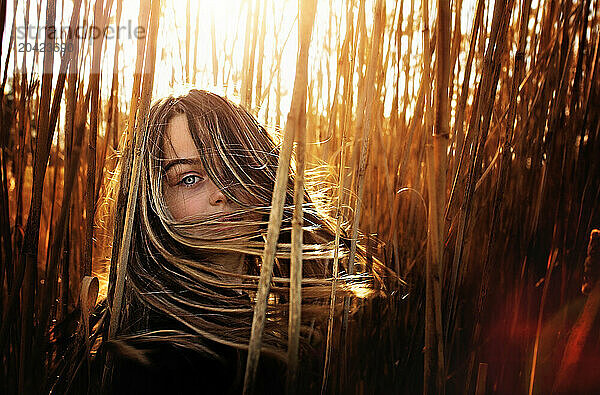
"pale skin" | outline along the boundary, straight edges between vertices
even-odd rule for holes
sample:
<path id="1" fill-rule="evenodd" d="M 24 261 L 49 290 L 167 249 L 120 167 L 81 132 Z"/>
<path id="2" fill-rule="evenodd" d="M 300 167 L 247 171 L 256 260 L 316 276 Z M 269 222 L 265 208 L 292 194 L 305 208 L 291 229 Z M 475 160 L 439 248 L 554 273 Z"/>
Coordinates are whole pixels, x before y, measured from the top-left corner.
<path id="1" fill-rule="evenodd" d="M 186 115 L 178 114 L 171 119 L 166 129 L 165 143 L 163 147 L 165 154 L 164 168 L 166 172 L 166 178 L 163 188 L 163 194 L 164 200 L 173 218 L 177 220 L 184 220 L 191 217 L 198 217 L 232 213 L 235 209 L 235 206 L 208 176 L 201 163 L 197 149 L 189 130 Z M 243 271 L 244 254 L 233 252 L 221 252 L 215 254 L 213 262 L 222 269 L 239 274 Z"/>

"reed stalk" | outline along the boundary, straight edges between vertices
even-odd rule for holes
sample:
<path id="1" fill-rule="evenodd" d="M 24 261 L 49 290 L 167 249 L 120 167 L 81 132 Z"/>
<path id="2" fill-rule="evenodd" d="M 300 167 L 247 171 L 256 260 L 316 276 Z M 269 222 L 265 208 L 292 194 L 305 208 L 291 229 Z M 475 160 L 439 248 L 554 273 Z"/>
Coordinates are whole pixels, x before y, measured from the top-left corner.
<path id="1" fill-rule="evenodd" d="M 457 180 L 454 178 L 458 176 L 458 171 L 460 164 L 460 160 L 464 157 L 463 153 L 464 145 L 464 126 L 465 110 L 469 91 L 472 68 L 475 52 L 475 48 L 481 24 L 485 2 L 478 0 L 476 8 L 476 12 L 471 34 L 469 50 L 465 67 L 460 96 L 456 113 L 456 118 L 453 126 L 452 133 L 455 144 L 455 152 L 452 171 L 450 175 L 454 182 L 451 194 L 449 200 L 452 201 Z M 449 216 L 448 211 L 450 208 L 450 202 L 449 202 L 446 216 Z"/>
<path id="2" fill-rule="evenodd" d="M 479 365 L 476 384 L 475 393 L 477 395 L 484 395 L 486 392 L 486 384 L 487 378 L 488 364 L 484 363 L 480 363 Z"/>
<path id="3" fill-rule="evenodd" d="M 133 151 L 132 166 L 125 217 L 123 225 L 122 238 L 119 248 L 115 289 L 108 336 L 109 340 L 114 338 L 117 333 L 125 283 L 125 277 L 131 242 L 134 215 L 137 203 L 141 162 L 146 148 L 145 130 L 148 126 L 148 119 L 153 85 L 156 54 L 156 41 L 158 33 L 160 10 L 160 0 L 152 0 L 151 7 L 151 17 L 147 51 L 144 63 L 144 75 L 140 99 L 139 115 L 136 119 L 134 132 L 135 140 L 135 147 Z"/>
<path id="4" fill-rule="evenodd" d="M 248 97 L 247 93 L 248 89 L 248 83 L 250 86 L 252 82 L 248 80 L 248 66 L 250 62 L 250 51 L 252 32 L 252 0 L 246 0 L 247 8 L 247 14 L 245 27 L 246 27 L 244 38 L 244 51 L 242 63 L 240 97 L 242 106 L 249 108 L 251 103 L 247 103 Z"/>
<path id="5" fill-rule="evenodd" d="M 355 66 L 358 37 L 358 30 L 354 30 L 354 25 L 353 0 L 348 1 L 347 37 L 346 39 L 347 47 L 351 49 L 349 53 L 342 48 L 340 55 L 340 65 L 344 67 L 340 71 L 344 78 L 343 96 L 350 99 L 341 107 L 340 117 L 341 121 L 340 154 L 339 168 L 337 184 L 337 197 L 335 247 L 333 266 L 333 279 L 331 287 L 325 356 L 321 389 L 321 394 L 326 393 L 330 374 L 331 355 L 333 347 L 333 330 L 335 314 L 336 297 L 339 268 L 339 245 L 341 233 L 342 214 L 343 204 L 346 193 L 345 188 L 346 156 L 345 149 L 348 142 L 346 134 L 346 130 L 351 129 L 353 87 L 351 75 L 353 75 Z M 336 103 L 337 99 L 335 96 L 332 102 Z M 349 58 L 344 59 L 345 55 Z"/>
<path id="6" fill-rule="evenodd" d="M 129 183 L 131 173 L 129 170 L 132 164 L 129 153 L 134 147 L 136 135 L 134 134 L 134 130 L 140 97 L 140 87 L 143 75 L 144 57 L 146 50 L 147 36 L 143 35 L 137 39 L 137 51 L 133 85 L 128 118 L 126 142 L 125 152 L 126 152 L 124 165 L 120 176 L 121 180 L 117 197 L 116 215 L 113 236 L 113 245 L 111 257 L 111 263 L 109 271 L 108 292 L 107 297 L 109 304 L 112 304 L 116 281 L 118 256 L 120 249 L 120 243 L 123 237 L 124 222 L 128 197 L 128 191 L 126 187 Z M 138 17 L 138 25 L 143 27 L 147 32 L 150 13 L 150 3 L 144 0 L 140 0 L 140 7 Z M 105 338 L 109 333 L 104 333 Z"/>
<path id="7" fill-rule="evenodd" d="M 115 148 L 118 144 L 118 96 L 119 88 L 118 77 L 119 55 L 119 36 L 117 35 L 115 39 L 112 80 L 110 94 L 107 105 L 106 125 L 103 146 L 99 159 L 99 169 L 95 183 L 96 195 L 94 201 L 97 202 L 99 197 L 103 178 L 104 180 L 106 160 L 109 145 L 112 138 Z M 115 18 L 116 24 L 119 27 L 122 11 L 122 0 L 117 0 L 117 6 Z"/>
<path id="8" fill-rule="evenodd" d="M 348 263 L 348 274 L 354 274 L 354 268 L 364 193 L 365 177 L 368 161 L 370 137 L 373 119 L 373 109 L 380 94 L 376 87 L 375 82 L 379 59 L 380 40 L 386 24 L 385 18 L 384 3 L 380 0 L 375 3 L 373 30 L 368 62 L 366 70 L 366 76 L 362 84 L 362 90 L 360 81 L 357 101 L 358 111 L 357 123 L 362 131 L 360 154 L 358 161 L 358 168 L 355 174 L 355 180 L 357 187 L 356 201 L 353 220 Z M 342 321 L 342 333 L 341 337 L 344 345 L 343 349 L 344 354 L 347 352 L 347 339 L 349 303 L 347 296 L 344 301 L 344 311 Z M 359 46 L 359 61 L 361 58 L 360 53 L 362 48 L 364 50 L 365 31 L 360 42 L 363 46 Z M 347 375 L 345 363 L 347 355 L 343 356 L 343 366 L 341 370 L 343 375 Z M 354 150 L 354 154 L 358 154 L 359 150 Z M 362 15 L 359 11 L 359 21 Z M 358 26 L 364 26 L 364 22 Z"/>
<path id="9" fill-rule="evenodd" d="M 243 392 L 245 395 L 253 392 L 255 383 L 264 327 L 273 266 L 283 213 L 283 208 L 288 181 L 289 168 L 292 152 L 293 139 L 296 133 L 300 134 L 299 128 L 305 116 L 306 90 L 308 78 L 308 54 L 312 29 L 314 22 L 317 1 L 313 1 L 299 5 L 299 50 L 297 59 L 295 80 L 291 106 L 289 112 L 278 161 L 277 171 L 270 212 L 267 234 L 263 256 L 250 337 Z"/>
<path id="10" fill-rule="evenodd" d="M 67 74 L 67 70 L 75 65 L 74 52 L 65 52 L 61 60 L 61 63 L 50 114 L 50 130 L 53 131 L 58 121 L 58 111 Z M 53 265 L 56 263 L 49 254 L 50 257 L 47 263 L 48 271 L 46 277 L 44 291 L 44 296 L 41 300 L 40 332 L 46 330 L 47 314 L 49 313 L 50 301 L 53 300 L 49 291 L 52 287 L 51 277 L 47 275 L 52 271 Z M 79 40 L 73 36 L 79 19 L 81 2 L 82 1 L 78 0 L 74 5 L 75 8 L 70 21 L 68 39 L 67 44 L 72 45 Z M 51 139 L 46 140 L 46 145 L 49 151 L 51 147 Z M 59 219 L 61 218 L 63 210 L 67 211 L 68 203 L 67 206 L 61 206 L 61 212 Z M 68 166 L 69 170 L 75 173 L 75 166 Z M 73 137 L 70 134 L 73 131 L 69 129 L 69 139 Z M 64 229 L 62 228 L 57 225 L 57 229 Z M 85 120 L 85 114 L 81 117 Z M 55 235 L 53 239 L 60 237 Z M 87 106 L 85 112 L 87 115 Z M 86 99 L 85 103 L 89 103 Z M 69 184 L 64 181 L 67 186 Z"/>
<path id="11" fill-rule="evenodd" d="M 196 85 L 197 66 L 198 52 L 198 41 L 199 37 L 198 30 L 200 14 L 201 7 L 197 7 L 197 10 L 195 24 L 196 27 L 194 41 L 193 62 L 192 81 L 192 85 Z M 215 42 L 214 25 L 214 14 L 211 18 L 211 30 L 213 42 Z M 217 67 L 216 56 L 216 49 L 213 45 L 213 67 Z M 215 69 L 213 69 L 214 80 L 213 80 L 215 87 L 217 84 L 217 77 L 218 71 Z"/>
<path id="12" fill-rule="evenodd" d="M 292 222 L 292 234 L 290 278 L 290 306 L 288 338 L 287 394 L 293 394 L 297 393 L 299 362 L 299 353 L 298 349 L 300 336 L 301 314 L 302 296 L 301 292 L 302 278 L 303 246 L 303 224 L 304 179 L 306 148 L 306 95 L 303 96 L 304 102 L 300 104 L 297 116 L 291 119 L 297 125 L 288 125 L 294 130 L 296 145 L 296 168 L 294 184 L 294 208 Z M 306 11 L 314 17 L 316 1 L 308 6 L 313 8 Z M 307 69 L 296 71 L 298 72 L 308 74 Z"/>
<path id="13" fill-rule="evenodd" d="M 0 350 L 4 350 L 4 346 L 7 339 L 7 332 L 9 324 L 14 322 L 12 315 L 17 305 L 20 291 L 27 269 L 29 274 L 25 283 L 27 289 L 23 292 L 24 306 L 31 305 L 28 301 L 32 301 L 35 293 L 35 282 L 37 270 L 37 254 L 39 239 L 39 230 L 44 178 L 49 154 L 49 150 L 45 142 L 50 138 L 49 121 L 54 52 L 48 51 L 44 53 L 44 65 L 42 78 L 41 95 L 38 119 L 38 144 L 36 144 L 36 151 L 33 175 L 33 187 L 30 208 L 19 258 L 19 262 L 9 295 L 7 306 L 4 310 L 0 332 Z M 55 1 L 49 1 L 46 9 L 47 33 L 53 28 L 56 12 Z M 53 48 L 55 39 L 54 34 L 46 34 L 45 44 Z M 32 308 L 24 313 L 26 317 L 30 315 L 32 321 Z"/>
<path id="14" fill-rule="evenodd" d="M 382 0 L 378 0 L 375 5 L 374 20 L 374 27 L 371 44 L 369 61 L 365 85 L 365 112 L 361 129 L 362 131 L 360 158 L 357 174 L 357 184 L 358 186 L 350 249 L 348 265 L 348 274 L 354 274 L 354 264 L 361 214 L 362 201 L 364 194 L 364 189 L 365 175 L 369 154 L 368 149 L 373 120 L 372 111 L 375 101 L 379 94 L 375 86 L 375 79 L 379 57 L 379 51 L 381 36 L 385 27 L 384 8 Z"/>
<path id="15" fill-rule="evenodd" d="M 150 29 L 147 41 L 147 49 L 144 64 L 144 75 L 140 97 L 139 109 L 132 103 L 137 100 L 132 100 L 131 111 L 139 111 L 139 116 L 130 113 L 130 120 L 135 120 L 135 127 L 131 135 L 135 145 L 131 154 L 131 172 L 128 179 L 129 189 L 122 191 L 123 195 L 127 194 L 127 202 L 123 222 L 117 220 L 115 224 L 115 235 L 120 235 L 121 239 L 118 245 L 118 252 L 116 265 L 111 263 L 111 269 L 115 268 L 116 273 L 114 279 L 114 293 L 108 332 L 108 340 L 113 339 L 117 333 L 122 305 L 125 283 L 125 276 L 130 252 L 134 215 L 136 209 L 141 163 L 146 146 L 145 132 L 148 126 L 148 117 L 153 87 L 156 52 L 156 43 L 158 32 L 160 12 L 160 0 L 153 0 L 150 6 L 151 11 L 146 7 L 140 7 L 140 19 L 145 18 L 149 12 L 151 19 L 149 25 Z M 112 363 L 109 358 L 104 368 L 103 379 L 103 387 L 108 383 L 112 368 Z M 138 40 L 138 56 L 143 50 L 143 45 Z M 134 98 L 137 98 L 137 94 L 134 90 Z M 117 229 L 121 226 L 122 230 Z"/>
<path id="16" fill-rule="evenodd" d="M 34 387 L 34 377 L 26 374 L 33 366 L 34 361 L 32 345 L 32 338 L 36 290 L 37 292 L 39 229 L 43 194 L 44 178 L 50 151 L 45 141 L 52 138 L 53 132 L 50 128 L 50 108 L 54 54 L 45 51 L 40 102 L 37 128 L 38 134 L 34 167 L 34 175 L 32 195 L 19 263 L 17 278 L 12 287 L 7 315 L 3 315 L 2 330 L 0 330 L 0 349 L 3 349 L 5 329 L 11 312 L 17 302 L 19 288 L 21 288 L 21 314 L 22 318 L 18 388 L 20 392 L 32 391 Z M 47 25 L 44 44 L 54 48 L 55 38 L 51 32 L 54 27 L 56 12 L 56 6 L 55 1 L 49 1 L 46 10 L 46 21 Z"/>
<path id="17" fill-rule="evenodd" d="M 83 108 L 80 108 L 80 113 L 76 123 L 74 134 L 74 138 L 70 161 L 66 170 L 67 177 L 64 182 L 64 193 L 62 198 L 61 207 L 56 227 L 58 231 L 55 234 L 51 245 L 48 272 L 46 273 L 45 284 L 43 291 L 40 323 L 38 328 L 37 339 L 37 345 L 47 344 L 49 334 L 45 333 L 50 319 L 50 308 L 54 299 L 52 296 L 53 289 L 52 284 L 56 284 L 57 271 L 60 253 L 63 246 L 65 233 L 71 205 L 72 193 L 76 181 L 77 169 L 80 161 L 80 157 L 85 127 L 85 120 L 89 103 L 90 96 L 86 95 Z"/>
<path id="18" fill-rule="evenodd" d="M 96 189 L 96 161 L 97 157 L 96 148 L 97 144 L 99 101 L 100 95 L 100 61 L 102 46 L 104 35 L 101 34 L 93 37 L 93 50 L 90 80 L 90 87 L 92 94 L 91 99 L 90 122 L 87 151 L 87 179 L 85 200 L 86 204 L 85 241 L 84 252 L 82 266 L 82 272 L 84 276 L 90 276 L 92 268 L 92 261 Z M 103 0 L 96 0 L 94 7 L 94 26 L 102 31 L 104 26 L 103 13 Z M 107 8 L 112 5 L 112 0 L 108 0 Z"/>
<path id="19" fill-rule="evenodd" d="M 258 61 L 256 79 L 256 85 L 255 92 L 256 90 L 255 106 L 258 112 L 263 101 L 262 86 L 263 71 L 264 55 L 265 39 L 266 33 L 267 9 L 267 1 L 265 0 L 263 2 L 262 20 L 261 24 L 259 40 Z M 258 8 L 257 11 L 258 14 Z"/>
<path id="20" fill-rule="evenodd" d="M 185 82 L 188 83 L 190 82 L 190 57 L 191 25 L 191 19 L 190 4 L 190 0 L 187 0 L 186 5 L 186 23 L 185 27 L 186 31 L 185 38 L 185 75 L 184 73 Z"/>
<path id="21" fill-rule="evenodd" d="M 485 94 L 479 96 L 479 102 L 474 125 L 474 133 L 477 139 L 475 150 L 472 156 L 465 192 L 465 196 L 459 219 L 459 232 L 463 231 L 469 217 L 478 170 L 481 166 L 484 148 L 488 133 L 499 75 L 500 64 L 506 45 L 506 36 L 513 7 L 513 0 L 509 0 L 505 3 L 497 3 L 494 7 L 494 14 L 492 22 L 492 32 L 485 56 L 485 65 L 481 91 Z M 484 261 L 477 305 L 478 311 L 474 329 L 473 344 L 477 344 L 480 334 L 479 317 L 483 308 L 489 279 L 489 267 L 488 260 Z M 461 259 L 462 246 L 463 240 L 457 237 L 454 260 Z M 473 369 L 474 361 L 472 354 L 469 364 L 468 373 L 470 377 Z M 489 45 L 494 41 L 494 46 Z M 488 249 L 490 244 L 485 244 Z"/>
<path id="22" fill-rule="evenodd" d="M 450 125 L 450 111 L 448 86 L 450 77 L 450 5 L 448 0 L 437 0 L 437 27 L 436 46 L 437 50 L 435 100 L 435 122 L 433 130 L 433 146 L 430 152 L 428 179 L 429 208 L 428 217 L 428 247 L 426 271 L 426 288 L 425 343 L 424 394 L 444 394 L 445 390 L 444 357 L 441 309 L 441 286 L 443 267 L 445 229 L 445 220 L 444 211 L 446 199 L 446 191 L 447 151 Z M 427 2 L 424 2 L 424 21 L 427 14 Z"/>
<path id="23" fill-rule="evenodd" d="M 214 15 L 211 20 L 211 31 L 212 53 L 212 61 L 213 79 L 213 83 L 216 87 L 218 78 L 218 61 L 216 45 L 216 35 L 215 20 Z M 196 64 L 196 60 L 197 40 L 198 35 L 196 35 L 194 55 L 194 65 Z M 196 70 L 194 66 L 194 73 L 196 73 Z"/>

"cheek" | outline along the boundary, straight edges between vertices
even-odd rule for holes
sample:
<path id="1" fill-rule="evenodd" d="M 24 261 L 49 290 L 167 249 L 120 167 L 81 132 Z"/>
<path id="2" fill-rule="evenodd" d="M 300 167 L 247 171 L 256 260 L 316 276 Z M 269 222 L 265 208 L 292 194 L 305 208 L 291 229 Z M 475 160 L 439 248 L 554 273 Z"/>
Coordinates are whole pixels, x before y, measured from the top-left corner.
<path id="1" fill-rule="evenodd" d="M 177 220 L 181 220 L 185 218 L 203 213 L 205 210 L 205 203 L 201 192 L 188 191 L 184 189 L 178 189 L 167 187 L 164 194 L 164 200 L 172 216 Z"/>

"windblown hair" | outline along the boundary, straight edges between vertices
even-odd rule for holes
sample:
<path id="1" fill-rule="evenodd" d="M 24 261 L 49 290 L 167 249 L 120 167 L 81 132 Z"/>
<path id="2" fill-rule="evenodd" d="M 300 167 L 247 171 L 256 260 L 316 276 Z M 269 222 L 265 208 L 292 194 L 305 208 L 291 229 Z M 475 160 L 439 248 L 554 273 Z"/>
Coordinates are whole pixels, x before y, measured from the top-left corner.
<path id="1" fill-rule="evenodd" d="M 256 291 L 278 161 L 279 149 L 265 129 L 243 108 L 218 95 L 200 90 L 192 90 L 182 96 L 170 96 L 154 103 L 150 111 L 148 128 L 146 132 L 147 146 L 143 161 L 137 208 L 135 215 L 132 254 L 127 267 L 125 300 L 118 338 L 135 344 L 160 340 L 218 357 L 213 345 L 246 349 L 249 339 Z M 340 258 L 340 273 L 336 288 L 339 296 L 366 296 L 378 293 L 381 287 L 377 274 L 365 272 L 364 253 L 358 252 L 355 275 L 347 275 L 348 238 L 342 237 L 339 245 L 335 246 L 333 222 L 322 213 L 305 192 L 304 225 L 301 347 L 306 351 L 323 340 L 332 283 L 332 266 L 336 247 Z M 169 122 L 179 114 L 184 114 L 200 160 L 209 177 L 238 209 L 232 213 L 207 217 L 192 217 L 177 221 L 170 213 L 163 196 L 165 177 L 165 146 L 170 143 L 166 132 Z M 291 174 L 286 192 L 284 213 L 273 276 L 263 340 L 263 352 L 284 359 L 287 342 L 290 249 L 293 202 L 293 176 Z M 222 251 L 245 253 L 243 273 L 232 273 L 214 264 L 211 259 Z M 231 234 L 213 231 L 213 224 L 232 223 L 240 230 Z"/>

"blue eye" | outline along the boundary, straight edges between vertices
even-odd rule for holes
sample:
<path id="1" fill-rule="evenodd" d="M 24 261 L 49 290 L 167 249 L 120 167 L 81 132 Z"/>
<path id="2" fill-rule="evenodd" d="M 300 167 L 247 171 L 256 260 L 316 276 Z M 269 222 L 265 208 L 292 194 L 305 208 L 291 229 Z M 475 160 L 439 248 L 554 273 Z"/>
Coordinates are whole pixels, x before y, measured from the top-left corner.
<path id="1" fill-rule="evenodd" d="M 180 184 L 186 187 L 191 187 L 204 180 L 203 178 L 197 175 L 193 174 L 190 174 L 183 177 L 179 183 Z"/>

